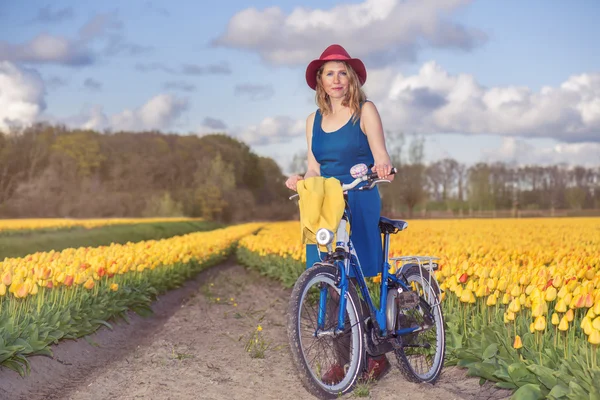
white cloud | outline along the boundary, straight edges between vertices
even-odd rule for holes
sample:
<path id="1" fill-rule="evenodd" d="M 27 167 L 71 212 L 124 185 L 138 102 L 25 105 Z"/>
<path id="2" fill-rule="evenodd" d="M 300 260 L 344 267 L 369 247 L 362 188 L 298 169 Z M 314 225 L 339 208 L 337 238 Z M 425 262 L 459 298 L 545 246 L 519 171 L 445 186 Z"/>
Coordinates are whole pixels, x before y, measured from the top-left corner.
<path id="1" fill-rule="evenodd" d="M 277 143 L 285 143 L 304 134 L 306 124 L 304 120 L 295 120 L 291 118 L 282 116 L 276 117 L 268 117 L 262 120 L 259 124 L 231 132 L 231 134 L 249 145 L 261 145 Z"/>
<path id="2" fill-rule="evenodd" d="M 507 137 L 503 139 L 501 147 L 496 149 L 486 149 L 482 151 L 483 158 L 493 161 L 499 161 L 521 165 L 554 165 L 564 163 L 570 165 L 578 165 L 590 167 L 594 167 L 600 165 L 600 143 L 593 142 L 589 143 L 557 143 L 549 145 L 542 145 L 536 144 L 529 140 L 511 137 Z"/>
<path id="3" fill-rule="evenodd" d="M 70 65 L 81 65 L 90 64 L 93 60 L 92 53 L 81 44 L 65 38 L 42 33 L 26 43 L 14 45 L 0 40 L 0 60 L 14 61 L 19 62 L 46 63 L 56 63 Z"/>
<path id="4" fill-rule="evenodd" d="M 104 114 L 101 106 L 97 105 L 93 106 L 84 114 L 83 119 L 78 125 L 82 128 L 85 129 L 101 131 L 109 127 L 110 125 L 108 117 Z"/>
<path id="5" fill-rule="evenodd" d="M 472 75 L 467 74 L 451 75 L 435 62 L 425 63 L 416 75 L 391 74 L 390 69 L 372 71 L 370 80 L 365 87 L 367 92 L 376 94 L 373 98 L 380 110 L 385 127 L 408 132 L 440 133 L 493 134 L 504 136 L 544 137 L 566 142 L 600 142 L 600 74 L 583 74 L 570 77 L 560 87 L 544 87 L 538 93 L 526 87 L 511 86 L 486 88 L 478 83 Z"/>
<path id="6" fill-rule="evenodd" d="M 6 131 L 11 127 L 27 126 L 34 122 L 40 113 L 44 110 L 45 106 L 44 98 L 45 94 L 45 87 L 42 79 L 36 71 L 16 66 L 15 64 L 6 61 L 0 62 L 0 130 Z"/>
<path id="7" fill-rule="evenodd" d="M 222 120 L 211 118 L 205 118 L 201 125 L 193 131 L 200 136 L 213 133 L 225 133 L 240 140 L 250 146 L 264 146 L 288 143 L 300 137 L 304 137 L 306 124 L 304 120 L 295 120 L 289 117 L 283 116 L 278 116 L 274 117 L 265 117 L 259 124 L 243 127 L 236 127 L 228 128 L 226 124 Z"/>
<path id="8" fill-rule="evenodd" d="M 189 106 L 188 101 L 168 94 L 161 94 L 152 98 L 142 106 L 135 110 L 131 110 L 127 109 L 120 113 L 111 117 L 111 127 L 116 130 L 136 130 L 165 129 L 171 127 L 173 124 Z"/>
<path id="9" fill-rule="evenodd" d="M 123 24 L 119 19 L 116 12 L 96 14 L 79 29 L 78 35 L 74 38 L 69 38 L 43 33 L 26 42 L 15 44 L 0 40 L 0 60 L 17 62 L 34 63 L 49 63 L 73 66 L 79 66 L 92 64 L 96 57 L 93 47 L 96 42 L 100 41 L 104 47 L 103 54 L 112 55 L 119 53 L 127 53 L 133 55 L 148 51 L 148 47 L 141 46 L 125 41 L 123 34 Z"/>
<path id="10" fill-rule="evenodd" d="M 452 21 L 448 18 L 453 11 L 469 3 L 469 0 L 365 0 L 360 4 L 339 5 L 327 10 L 297 7 L 288 16 L 278 7 L 272 7 L 261 10 L 250 8 L 240 11 L 232 17 L 224 33 L 214 40 L 213 44 L 257 51 L 264 60 L 276 64 L 303 64 L 319 55 L 328 44 L 339 43 L 346 47 L 352 56 L 368 57 L 372 63 L 381 65 L 394 60 L 414 60 L 420 48 L 427 46 L 468 50 L 482 43 L 486 38 L 485 34 Z"/>
<path id="11" fill-rule="evenodd" d="M 120 131 L 118 130 L 129 131 L 160 130 L 170 129 L 188 108 L 189 104 L 187 100 L 166 94 L 160 94 L 153 97 L 140 107 L 135 109 L 126 109 L 118 113 L 109 116 L 104 112 L 103 107 L 99 105 L 95 105 L 84 110 L 77 115 L 61 119 L 51 118 L 56 121 L 61 121 L 70 126 L 101 131 L 103 130 Z"/>

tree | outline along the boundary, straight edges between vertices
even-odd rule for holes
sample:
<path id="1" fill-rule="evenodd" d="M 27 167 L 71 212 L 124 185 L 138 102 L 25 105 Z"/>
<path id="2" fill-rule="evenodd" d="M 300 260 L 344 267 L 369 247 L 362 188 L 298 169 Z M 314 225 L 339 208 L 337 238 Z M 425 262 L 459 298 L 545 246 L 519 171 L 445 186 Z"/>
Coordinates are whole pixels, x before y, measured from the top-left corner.
<path id="1" fill-rule="evenodd" d="M 425 173 L 426 168 L 423 162 L 424 156 L 424 139 L 421 137 L 414 136 L 409 145 L 407 158 L 409 163 L 402 163 L 403 158 L 402 151 L 404 144 L 404 135 L 401 133 L 391 139 L 390 155 L 392 162 L 398 171 L 394 184 L 383 189 L 384 209 L 394 213 L 398 211 L 398 200 L 407 208 L 409 217 L 412 217 L 415 207 L 426 199 L 427 194 L 426 189 L 427 182 Z"/>
<path id="2" fill-rule="evenodd" d="M 307 151 L 302 151 L 295 154 L 289 164 L 288 169 L 291 174 L 300 174 L 302 175 L 306 173 L 307 169 Z"/>
<path id="3" fill-rule="evenodd" d="M 469 169 L 469 203 L 472 208 L 477 208 L 480 210 L 489 210 L 495 208 L 494 198 L 490 182 L 490 178 L 491 174 L 490 170 L 490 166 L 484 163 L 479 163 Z"/>
<path id="4" fill-rule="evenodd" d="M 137 217 L 144 215 L 173 215 L 202 216 L 230 221 L 249 220 L 255 218 L 267 219 L 274 214 L 280 219 L 289 218 L 295 213 L 288 201 L 281 171 L 272 160 L 257 156 L 242 142 L 224 135 L 199 136 L 167 134 L 155 131 L 102 133 L 56 126 L 38 124 L 17 133 L 5 134 L 0 131 L 0 216 L 7 217 Z M 262 214 L 256 214 L 257 207 L 261 207 Z"/>
<path id="5" fill-rule="evenodd" d="M 195 181 L 195 196 L 200 208 L 202 217 L 211 220 L 231 220 L 227 216 L 226 211 L 229 204 L 225 198 L 228 192 L 234 189 L 236 183 L 233 165 L 224 161 L 220 153 L 218 153 L 206 163 L 204 160 L 199 162 L 201 164 L 194 175 Z"/>

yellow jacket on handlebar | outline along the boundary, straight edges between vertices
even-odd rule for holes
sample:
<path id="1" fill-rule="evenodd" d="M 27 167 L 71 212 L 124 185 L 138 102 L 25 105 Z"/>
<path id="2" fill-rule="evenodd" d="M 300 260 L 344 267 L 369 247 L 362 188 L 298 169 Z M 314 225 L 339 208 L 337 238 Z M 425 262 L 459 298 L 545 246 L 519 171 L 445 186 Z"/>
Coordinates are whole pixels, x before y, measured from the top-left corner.
<path id="1" fill-rule="evenodd" d="M 300 218 L 302 239 L 303 243 L 308 244 L 316 244 L 316 239 L 315 235 L 318 229 L 323 228 L 327 229 L 335 233 L 339 224 L 344 211 L 345 205 L 342 188 L 340 181 L 335 178 L 313 177 L 297 182 L 297 190 L 299 197 Z"/>

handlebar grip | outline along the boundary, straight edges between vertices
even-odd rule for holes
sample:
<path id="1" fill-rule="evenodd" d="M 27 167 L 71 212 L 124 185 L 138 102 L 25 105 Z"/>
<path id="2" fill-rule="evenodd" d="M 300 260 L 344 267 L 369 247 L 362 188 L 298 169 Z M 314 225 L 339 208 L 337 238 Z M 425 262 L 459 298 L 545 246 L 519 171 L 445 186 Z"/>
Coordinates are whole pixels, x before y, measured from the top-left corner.
<path id="1" fill-rule="evenodd" d="M 373 171 L 371 171 L 367 174 L 367 178 L 369 179 L 373 179 L 377 178 L 377 173 Z M 390 174 L 391 175 L 393 175 L 397 173 L 399 171 L 394 167 L 392 167 Z"/>

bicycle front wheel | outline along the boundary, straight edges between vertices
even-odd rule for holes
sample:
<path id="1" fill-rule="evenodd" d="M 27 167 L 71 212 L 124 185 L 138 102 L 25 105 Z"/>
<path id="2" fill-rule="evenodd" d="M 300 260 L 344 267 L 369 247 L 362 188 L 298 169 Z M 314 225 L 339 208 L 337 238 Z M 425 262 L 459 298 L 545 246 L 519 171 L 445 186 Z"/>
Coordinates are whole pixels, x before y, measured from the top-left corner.
<path id="1" fill-rule="evenodd" d="M 419 326 L 421 330 L 402 337 L 402 348 L 395 351 L 399 369 L 407 380 L 414 382 L 423 382 L 434 383 L 440 375 L 443 365 L 445 354 L 445 334 L 442 310 L 439 298 L 440 294 L 436 285 L 430 286 L 431 281 L 427 270 L 420 271 L 419 265 L 410 267 L 404 274 L 407 283 L 419 296 L 419 305 L 409 310 L 404 310 L 399 313 L 398 318 L 399 328 L 407 328 Z M 430 289 L 432 296 L 426 296 Z M 426 301 L 430 298 L 431 304 Z"/>
<path id="2" fill-rule="evenodd" d="M 363 362 L 363 329 L 360 317 L 360 305 L 358 295 L 352 283 L 348 288 L 344 313 L 344 330 L 337 333 L 339 310 L 340 289 L 336 287 L 336 268 L 328 265 L 316 264 L 304 272 L 296 282 L 290 300 L 288 318 L 288 335 L 291 349 L 292 359 L 299 373 L 303 386 L 316 397 L 324 399 L 333 399 L 352 390 L 358 378 Z"/>

